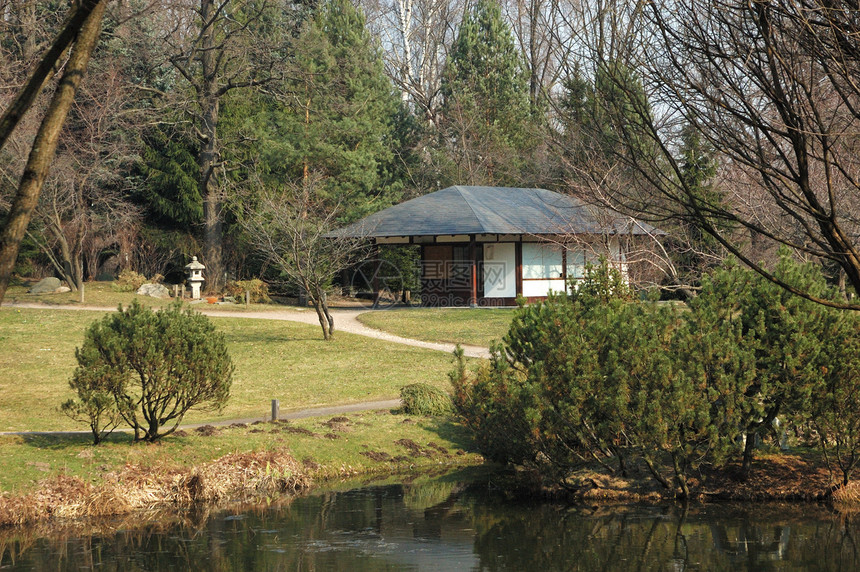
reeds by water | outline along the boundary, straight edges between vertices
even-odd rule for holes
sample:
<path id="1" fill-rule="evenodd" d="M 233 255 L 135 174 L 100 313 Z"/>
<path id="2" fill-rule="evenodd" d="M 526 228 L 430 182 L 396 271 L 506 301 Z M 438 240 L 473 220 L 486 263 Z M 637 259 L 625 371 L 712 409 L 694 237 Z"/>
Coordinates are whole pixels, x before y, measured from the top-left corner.
<path id="1" fill-rule="evenodd" d="M 228 454 L 211 462 L 192 468 L 159 466 L 126 465 L 122 470 L 107 475 L 102 483 L 96 485 L 74 477 L 59 475 L 43 481 L 36 491 L 22 496 L 0 495 L 0 526 L 12 526 L 53 518 L 73 518 L 118 515 L 162 506 L 187 507 L 200 503 L 215 503 L 228 500 L 247 500 L 253 498 L 265 498 L 275 494 L 294 495 L 308 488 L 312 482 L 298 462 L 284 448 L 266 451 Z"/>

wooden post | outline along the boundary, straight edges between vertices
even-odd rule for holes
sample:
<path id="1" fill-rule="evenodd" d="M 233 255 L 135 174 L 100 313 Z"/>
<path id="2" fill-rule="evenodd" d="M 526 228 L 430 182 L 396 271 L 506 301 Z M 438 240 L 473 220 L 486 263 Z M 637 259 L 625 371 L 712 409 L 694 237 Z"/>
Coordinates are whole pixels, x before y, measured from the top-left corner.
<path id="1" fill-rule="evenodd" d="M 515 267 L 516 265 L 515 276 L 516 296 L 520 296 L 523 295 L 523 272 L 522 263 L 523 265 L 522 256 L 522 236 L 520 236 L 519 241 L 515 243 Z"/>
<path id="2" fill-rule="evenodd" d="M 279 417 L 279 399 L 272 399 L 271 403 L 271 407 L 272 419 L 273 422 L 278 421 Z"/>
<path id="3" fill-rule="evenodd" d="M 379 274 L 381 267 L 381 261 L 379 258 L 379 250 L 378 246 L 375 242 L 372 247 L 372 255 L 375 262 L 373 271 L 373 275 L 371 279 L 371 287 L 373 291 L 373 307 L 375 310 L 378 306 L 379 300 L 381 296 L 381 290 L 379 278 Z"/>
<path id="4" fill-rule="evenodd" d="M 82 280 L 80 285 L 79 292 L 79 300 L 81 304 L 85 304 L 85 288 L 84 283 Z"/>
<path id="5" fill-rule="evenodd" d="M 179 286 L 178 284 L 174 284 L 173 287 L 173 296 L 174 298 L 178 298 L 179 296 Z"/>
<path id="6" fill-rule="evenodd" d="M 471 273 L 470 280 L 470 295 L 469 304 L 470 308 L 477 308 L 477 273 L 476 250 L 476 238 L 472 234 L 469 246 L 470 269 Z"/>
<path id="7" fill-rule="evenodd" d="M 568 287 L 567 264 L 567 249 L 564 244 L 562 247 L 562 277 L 564 280 L 564 290 L 565 294 L 568 294 Z"/>
<path id="8" fill-rule="evenodd" d="M 245 290 L 245 306 L 248 307 L 250 303 L 250 290 Z"/>

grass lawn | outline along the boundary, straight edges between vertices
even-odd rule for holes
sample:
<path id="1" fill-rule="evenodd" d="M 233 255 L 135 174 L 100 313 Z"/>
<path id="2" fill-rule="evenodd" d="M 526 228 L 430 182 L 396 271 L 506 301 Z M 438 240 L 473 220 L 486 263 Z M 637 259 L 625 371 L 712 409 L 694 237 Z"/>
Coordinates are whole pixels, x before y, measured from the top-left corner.
<path id="1" fill-rule="evenodd" d="M 372 312 L 359 315 L 358 320 L 368 326 L 404 337 L 418 339 L 425 341 L 457 343 L 488 347 L 493 340 L 500 340 L 507 332 L 515 310 L 511 308 L 441 308 L 394 309 L 383 312 Z"/>
<path id="2" fill-rule="evenodd" d="M 214 317 L 213 322 L 226 336 L 229 350 L 236 366 L 230 400 L 222 413 L 193 411 L 183 421 L 196 422 L 223 419 L 263 417 L 269 414 L 271 399 L 280 399 L 282 412 L 316 406 L 340 404 L 398 397 L 401 386 L 421 381 L 448 389 L 447 373 L 452 367 L 451 357 L 445 353 L 406 346 L 340 332 L 332 342 L 322 341 L 320 327 L 291 322 L 242 318 Z M 85 328 L 103 312 L 48 309 L 20 309 L 3 306 L 0 310 L 0 431 L 86 429 L 58 412 L 59 404 L 73 396 L 67 382 L 75 367 L 74 349 L 82 343 Z"/>
<path id="3" fill-rule="evenodd" d="M 473 464 L 481 461 L 479 456 L 461 452 L 473 447 L 468 432 L 461 426 L 443 418 L 411 417 L 383 411 L 351 414 L 347 417 L 329 418 L 305 419 L 293 422 L 267 423 L 238 427 L 219 428 L 211 436 L 199 431 L 190 431 L 185 435 L 172 435 L 155 444 L 133 444 L 129 433 L 114 434 L 97 447 L 92 447 L 90 436 L 0 436 L 0 491 L 25 492 L 35 489 L 41 479 L 59 473 L 79 477 L 88 482 L 99 483 L 104 474 L 123 468 L 126 464 L 148 467 L 162 467 L 167 471 L 176 468 L 189 468 L 230 453 L 288 447 L 294 458 L 308 466 L 311 476 L 316 480 L 424 466 L 447 464 Z M 409 461 L 375 460 L 369 452 L 386 453 L 391 457 L 408 457 Z M 421 447 L 421 455 L 398 443 L 408 439 Z"/>
<path id="4" fill-rule="evenodd" d="M 95 483 L 128 464 L 159 467 L 169 474 L 172 468 L 196 466 L 230 453 L 286 448 L 307 467 L 313 479 L 408 470 L 423 466 L 475 464 L 482 459 L 468 451 L 474 449 L 467 431 L 449 419 L 408 417 L 387 412 L 350 413 L 347 422 L 331 423 L 329 419 L 306 419 L 289 423 L 271 423 L 216 429 L 214 436 L 195 431 L 172 435 L 153 445 L 131 443 L 131 434 L 119 431 L 98 447 L 92 447 L 90 435 L 0 435 L 0 490 L 19 494 L 36 489 L 42 479 L 62 473 Z M 448 389 L 447 373 L 452 367 L 452 358 L 447 354 L 339 332 L 333 342 L 323 341 L 319 326 L 286 321 L 212 316 L 213 324 L 226 335 L 228 348 L 236 367 L 230 400 L 223 412 L 193 411 L 182 421 L 191 423 L 240 418 L 263 418 L 269 415 L 271 398 L 280 399 L 282 412 L 305 408 L 395 398 L 403 385 L 424 382 Z M 82 342 L 86 326 L 120 304 L 127 305 L 134 299 L 156 307 L 169 302 L 115 291 L 108 282 L 87 284 L 85 306 L 102 306 L 105 310 L 64 310 L 51 306 L 80 305 L 77 293 L 32 296 L 20 285 L 10 288 L 6 302 L 39 302 L 43 309 L 0 307 L 0 431 L 41 431 L 86 429 L 60 413 L 59 405 L 73 395 L 67 383 L 76 365 L 74 351 Z M 205 306 L 210 309 L 242 310 L 242 305 Z M 274 305 L 250 305 L 249 311 L 275 309 Z"/>
<path id="5" fill-rule="evenodd" d="M 84 306 L 102 306 L 114 309 L 121 303 L 125 306 L 129 304 L 133 299 L 137 299 L 143 304 L 151 306 L 163 306 L 169 304 L 171 300 L 154 298 L 147 296 L 138 296 L 133 292 L 119 292 L 114 289 L 112 282 L 87 282 L 84 289 L 85 297 Z M 38 295 L 28 294 L 27 291 L 31 284 L 14 283 L 9 286 L 4 299 L 4 304 L 15 303 L 36 303 L 48 305 L 80 305 L 80 294 L 76 292 L 69 292 L 53 294 L 42 294 Z"/>

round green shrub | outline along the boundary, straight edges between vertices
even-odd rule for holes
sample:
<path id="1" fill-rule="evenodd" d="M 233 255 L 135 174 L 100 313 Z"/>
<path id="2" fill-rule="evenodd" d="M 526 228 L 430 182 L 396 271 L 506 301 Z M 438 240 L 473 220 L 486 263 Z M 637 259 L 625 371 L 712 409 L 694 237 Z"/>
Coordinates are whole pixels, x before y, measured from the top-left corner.
<path id="1" fill-rule="evenodd" d="M 96 321 L 87 329 L 82 346 L 76 350 L 77 367 L 69 384 L 77 394 L 77 399 L 63 405 L 62 410 L 74 418 L 88 420 L 97 444 L 107 424 L 116 424 L 118 416 L 133 428 L 136 441 L 154 441 L 175 431 L 185 414 L 192 408 L 221 409 L 228 400 L 234 366 L 228 354 L 223 333 L 216 331 L 209 319 L 176 301 L 168 307 L 155 311 L 135 301 L 127 307 Z"/>
<path id="2" fill-rule="evenodd" d="M 400 397 L 403 404 L 403 411 L 408 414 L 413 415 L 423 415 L 438 416 L 447 415 L 453 413 L 453 406 L 450 396 L 444 391 L 436 387 L 422 383 L 408 385 L 401 388 Z"/>

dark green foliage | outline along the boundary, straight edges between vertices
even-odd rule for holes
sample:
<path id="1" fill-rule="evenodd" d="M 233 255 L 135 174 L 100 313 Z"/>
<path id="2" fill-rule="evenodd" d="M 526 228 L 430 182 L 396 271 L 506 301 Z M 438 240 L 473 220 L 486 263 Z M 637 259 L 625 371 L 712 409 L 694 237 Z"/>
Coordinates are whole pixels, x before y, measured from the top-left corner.
<path id="1" fill-rule="evenodd" d="M 143 178 L 141 191 L 143 199 L 151 211 L 154 220 L 176 227 L 185 228 L 189 225 L 198 224 L 202 221 L 203 209 L 198 180 L 198 166 L 193 143 L 177 133 L 169 133 L 162 126 L 147 131 L 142 141 L 143 155 L 138 167 Z"/>
<path id="2" fill-rule="evenodd" d="M 329 0 L 323 3 L 295 40 L 293 66 L 282 88 L 286 95 L 283 106 L 273 106 L 260 112 L 256 118 L 257 137 L 262 141 L 262 169 L 265 173 L 265 182 L 272 185 L 297 184 L 315 176 L 320 180 L 316 192 L 339 210 L 343 221 L 350 221 L 395 203 L 403 187 L 390 176 L 394 163 L 394 122 L 398 109 L 397 97 L 385 74 L 379 50 L 366 28 L 364 14 L 347 0 Z"/>
<path id="3" fill-rule="evenodd" d="M 528 165 L 528 155 L 536 141 L 525 63 L 508 25 L 502 16 L 499 3 L 492 0 L 479 0 L 464 17 L 444 69 L 441 86 L 444 102 L 441 110 L 439 167 L 442 177 L 450 184 L 504 184 L 527 186 L 521 178 L 521 173 Z"/>
<path id="4" fill-rule="evenodd" d="M 618 269 L 611 266 L 605 257 L 601 257 L 597 265 L 586 263 L 584 280 L 580 283 L 575 280 L 571 282 L 571 298 L 589 307 L 600 304 L 607 304 L 615 300 L 628 302 L 633 300 L 634 294 L 624 277 Z"/>
<path id="5" fill-rule="evenodd" d="M 458 347 L 454 354 L 458 368 L 448 375 L 454 390 L 452 399 L 456 411 L 473 431 L 480 451 L 488 459 L 502 463 L 528 464 L 533 462 L 538 449 L 532 438 L 519 393 L 523 386 L 518 375 L 499 354 L 502 348 L 496 347 L 491 348 L 493 357 L 489 364 L 483 364 L 474 376 L 467 372 L 462 350 Z"/>
<path id="6" fill-rule="evenodd" d="M 834 461 L 841 472 L 843 485 L 847 484 L 860 459 L 860 317 L 854 312 L 836 312 L 830 311 L 825 323 L 821 324 L 821 339 L 824 346 L 815 365 L 820 375 L 820 382 L 813 386 L 804 409 L 819 436 L 819 442 L 829 462 Z"/>
<path id="7" fill-rule="evenodd" d="M 435 416 L 448 415 L 453 412 L 453 408 L 451 398 L 447 393 L 437 387 L 421 383 L 417 383 L 401 387 L 400 396 L 403 406 L 403 410 L 406 414 L 415 415 Z"/>
<path id="8" fill-rule="evenodd" d="M 752 272 L 730 264 L 704 281 L 701 294 L 687 307 L 634 300 L 624 288 L 610 286 L 617 280 L 605 264 L 590 270 L 582 286 L 569 297 L 557 295 L 537 304 L 519 308 L 502 347 L 494 348 L 490 363 L 470 376 L 462 362 L 452 377 L 456 410 L 475 431 L 481 451 L 493 460 L 539 466 L 544 474 L 562 480 L 584 460 L 598 460 L 610 469 L 626 473 L 632 459 L 641 459 L 659 482 L 685 498 L 692 494 L 688 475 L 703 464 L 720 464 L 741 456 L 743 475 L 749 474 L 755 444 L 769 436 L 774 418 L 810 420 L 819 432 L 825 452 L 832 452 L 846 484 L 860 457 L 860 317 L 821 306 L 791 295 Z M 822 296 L 830 295 L 816 266 L 796 264 L 785 254 L 773 272 L 787 282 Z M 743 436 L 747 446 L 738 446 Z"/>
<path id="9" fill-rule="evenodd" d="M 650 123 L 651 114 L 649 102 L 640 78 L 636 71 L 620 61 L 607 61 L 598 66 L 595 81 L 595 98 L 600 110 L 597 114 L 602 121 L 603 139 L 608 148 L 617 149 L 623 139 L 632 141 L 632 146 L 643 160 L 652 155 L 646 126 Z"/>
<path id="10" fill-rule="evenodd" d="M 724 327 L 731 322 L 738 331 L 734 351 L 736 358 L 746 363 L 745 368 L 752 373 L 751 379 L 739 382 L 740 378 L 735 374 L 737 385 L 734 392 L 740 424 L 746 435 L 742 469 L 744 476 L 749 474 L 756 440 L 762 438 L 771 431 L 771 424 L 778 416 L 803 414 L 811 404 L 810 399 L 813 391 L 822 381 L 820 366 L 831 367 L 826 358 L 830 346 L 841 342 L 825 337 L 825 328 L 839 316 L 840 312 L 793 295 L 782 288 L 748 270 L 730 264 L 705 280 L 700 295 L 690 302 L 691 312 L 712 328 Z M 817 266 L 810 264 L 798 264 L 784 251 L 773 273 L 785 282 L 822 298 L 835 298 L 836 293 L 829 290 Z"/>
<path id="11" fill-rule="evenodd" d="M 93 435 L 93 444 L 98 445 L 122 420 L 116 408 L 113 396 L 105 389 L 110 373 L 104 368 L 94 367 L 86 372 L 77 372 L 69 384 L 77 391 L 78 398 L 68 400 L 61 405 L 61 411 L 75 421 L 87 423 Z"/>
<path id="12" fill-rule="evenodd" d="M 385 264 L 385 268 L 397 269 L 391 272 L 391 277 L 386 279 L 386 287 L 393 291 L 407 290 L 416 291 L 420 288 L 420 248 L 416 246 L 389 246 L 379 250 L 379 259 Z"/>
<path id="13" fill-rule="evenodd" d="M 446 99 L 444 113 L 451 114 L 455 105 L 463 108 L 465 113 L 478 119 L 480 124 L 497 127 L 500 136 L 515 139 L 525 135 L 515 131 L 529 115 L 527 76 L 523 59 L 509 27 L 502 16 L 499 3 L 492 0 L 479 0 L 467 14 L 461 24 L 444 73 L 442 87 L 443 95 Z"/>
<path id="14" fill-rule="evenodd" d="M 685 189 L 689 199 L 687 207 L 677 215 L 680 238 L 683 244 L 674 249 L 673 259 L 682 274 L 681 279 L 691 284 L 697 284 L 699 276 L 716 266 L 716 262 L 724 258 L 723 249 L 713 236 L 703 230 L 697 219 L 705 218 L 718 230 L 725 232 L 731 227 L 713 214 L 726 207 L 725 201 L 714 180 L 717 170 L 716 150 L 691 124 L 685 124 L 681 133 L 681 139 L 679 185 Z"/>
<path id="15" fill-rule="evenodd" d="M 79 394 L 77 403 L 64 405 L 64 409 L 80 417 L 88 417 L 97 442 L 105 419 L 117 414 L 135 430 L 135 440 L 153 441 L 174 432 L 187 411 L 193 407 L 221 408 L 227 402 L 234 367 L 227 351 L 223 335 L 216 331 L 208 318 L 188 308 L 184 309 L 180 301 L 157 312 L 134 301 L 130 306 L 93 323 L 86 332 L 83 345 L 76 350 L 77 367 L 69 385 Z M 169 423 L 173 424 L 166 430 L 161 430 Z"/>
<path id="16" fill-rule="evenodd" d="M 620 151 L 621 142 L 629 139 L 637 152 L 637 160 L 646 160 L 653 155 L 641 118 L 650 116 L 650 105 L 640 79 L 635 72 L 621 62 L 608 61 L 598 66 L 593 78 L 588 78 L 576 67 L 563 82 L 564 90 L 559 101 L 561 113 L 560 118 L 568 152 L 577 165 L 587 169 L 584 163 L 589 161 L 612 160 L 613 156 Z"/>

